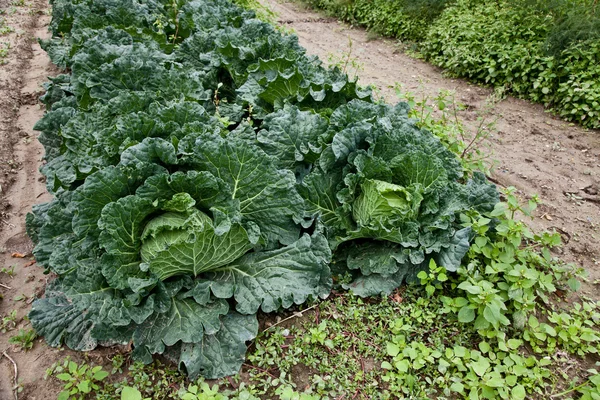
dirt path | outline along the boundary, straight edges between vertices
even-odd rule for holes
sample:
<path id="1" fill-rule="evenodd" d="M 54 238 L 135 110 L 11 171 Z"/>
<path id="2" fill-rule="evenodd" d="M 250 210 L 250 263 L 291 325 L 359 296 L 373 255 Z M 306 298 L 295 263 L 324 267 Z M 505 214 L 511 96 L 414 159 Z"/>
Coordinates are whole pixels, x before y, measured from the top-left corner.
<path id="1" fill-rule="evenodd" d="M 14 31 L 0 37 L 0 47 L 9 50 L 0 61 L 0 154 L 0 284 L 0 377 L 0 399 L 5 400 L 13 399 L 14 375 L 14 365 L 2 352 L 7 354 L 17 365 L 19 381 L 23 389 L 17 398 L 34 400 L 55 399 L 59 390 L 58 386 L 53 382 L 43 380 L 45 370 L 54 362 L 65 357 L 65 352 L 47 346 L 37 339 L 32 350 L 23 353 L 18 346 L 7 343 L 9 338 L 17 334 L 21 328 L 27 330 L 31 328 L 28 322 L 23 319 L 29 312 L 34 295 L 42 295 L 47 278 L 42 269 L 35 265 L 31 255 L 32 244 L 25 232 L 25 217 L 32 205 L 49 200 L 43 178 L 38 171 L 44 152 L 32 127 L 43 115 L 44 109 L 38 99 L 43 93 L 42 83 L 50 76 L 56 75 L 57 71 L 35 39 L 48 37 L 49 9 L 47 1 L 20 2 L 0 0 L 0 8 L 5 25 L 10 26 Z M 16 311 L 15 325 L 10 321 L 3 322 L 2 318 L 9 316 Z"/>
<path id="2" fill-rule="evenodd" d="M 526 196 L 538 193 L 543 201 L 536 214 L 537 218 L 532 223 L 534 229 L 560 228 L 566 243 L 562 259 L 579 264 L 589 271 L 590 284 L 584 285 L 582 293 L 600 299 L 599 286 L 592 283 L 600 277 L 600 131 L 588 131 L 560 120 L 545 112 L 542 106 L 508 96 L 491 110 L 492 119 L 497 117 L 497 133 L 489 140 L 493 159 L 498 161 L 491 177 L 502 186 L 514 186 Z M 363 85 L 372 84 L 380 90 L 382 96 L 389 102 L 398 101 L 393 86 L 401 82 L 404 90 L 413 92 L 419 100 L 423 96 L 436 97 L 440 89 L 453 90 L 457 101 L 466 105 L 467 109 L 459 114 L 464 124 L 473 131 L 491 93 L 492 89 L 479 87 L 462 80 L 445 78 L 440 69 L 402 53 L 393 40 L 375 39 L 364 30 L 353 28 L 306 9 L 302 4 L 270 0 L 260 0 L 278 14 L 279 23 L 291 29 L 300 37 L 300 43 L 308 52 L 328 61 L 330 54 L 339 59 L 351 51 L 351 57 L 364 68 L 358 74 Z M 596 195 L 592 189 L 582 189 L 595 184 Z"/>

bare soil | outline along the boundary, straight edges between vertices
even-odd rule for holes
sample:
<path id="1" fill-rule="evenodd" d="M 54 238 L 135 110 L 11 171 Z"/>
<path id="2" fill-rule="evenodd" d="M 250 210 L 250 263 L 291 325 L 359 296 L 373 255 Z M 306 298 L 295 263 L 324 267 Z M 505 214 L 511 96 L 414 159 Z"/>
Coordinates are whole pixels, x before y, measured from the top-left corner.
<path id="1" fill-rule="evenodd" d="M 32 127 L 45 111 L 37 99 L 44 92 L 41 83 L 58 72 L 35 41 L 36 37 L 47 38 L 48 4 L 43 0 L 34 0 L 23 5 L 12 5 L 9 0 L 0 0 L 1 16 L 15 32 L 0 36 L 0 49 L 11 47 L 0 62 L 0 272 L 0 297 L 0 319 L 16 309 L 18 319 L 16 328 L 0 335 L 0 400 L 14 399 L 14 365 L 2 352 L 14 360 L 17 366 L 19 383 L 23 390 L 18 395 L 19 400 L 55 399 L 60 388 L 55 380 L 43 380 L 45 370 L 55 362 L 69 355 L 76 361 L 84 359 L 105 366 L 114 350 L 104 349 L 83 354 L 49 347 L 40 339 L 36 340 L 32 350 L 25 352 L 7 342 L 20 328 L 29 329 L 29 323 L 24 319 L 35 296 L 40 296 L 48 279 L 31 255 L 32 245 L 25 232 L 25 217 L 33 205 L 50 199 L 39 171 L 44 151 Z M 541 106 L 510 97 L 495 105 L 493 112 L 498 118 L 498 132 L 489 141 L 498 165 L 491 177 L 501 185 L 517 187 L 525 197 L 539 192 L 544 201 L 532 226 L 537 229 L 560 229 L 566 240 L 563 257 L 584 267 L 590 272 L 590 283 L 600 278 L 600 231 L 600 193 L 593 191 L 594 186 L 598 190 L 600 167 L 600 133 L 586 130 L 565 123 L 544 112 Z M 440 88 L 454 90 L 459 101 L 469 106 L 460 116 L 466 125 L 474 129 L 477 116 L 492 91 L 460 80 L 446 78 L 439 69 L 403 54 L 392 40 L 374 39 L 363 30 L 352 28 L 290 3 L 278 3 L 274 0 L 262 0 L 278 13 L 281 21 L 296 31 L 303 46 L 326 61 L 329 55 L 349 51 L 349 38 L 352 43 L 352 56 L 365 68 L 360 74 L 362 84 L 374 84 L 388 101 L 395 101 L 393 86 L 397 81 L 419 96 L 436 96 Z M 598 286 L 591 283 L 583 287 L 583 294 L 598 298 Z M 14 274 L 7 274 L 14 267 Z"/>
<path id="2" fill-rule="evenodd" d="M 44 344 L 42 339 L 37 338 L 32 350 L 25 352 L 16 345 L 8 343 L 9 338 L 23 329 L 27 330 L 32 328 L 25 318 L 34 298 L 42 295 L 48 276 L 36 265 L 31 253 L 33 246 L 25 231 L 25 217 L 33 205 L 52 199 L 45 189 L 44 179 L 38 171 L 44 154 L 44 148 L 36 139 L 38 133 L 33 131 L 33 125 L 44 115 L 44 107 L 38 100 L 44 91 L 42 85 L 49 76 L 57 75 L 58 71 L 51 63 L 46 54 L 40 47 L 35 38 L 48 38 L 49 4 L 43 0 L 22 3 L 8 0 L 0 0 L 1 18 L 5 18 L 5 24 L 13 28 L 13 32 L 0 36 L 0 48 L 8 49 L 6 56 L 0 59 L 0 282 L 0 320 L 15 310 L 17 314 L 16 326 L 6 325 L 11 329 L 3 334 L 0 324 L 0 400 L 9 400 L 15 398 L 14 391 L 15 384 L 14 375 L 15 367 L 9 357 L 16 363 L 20 389 L 18 400 L 54 400 L 61 388 L 54 380 L 43 381 L 45 370 L 55 362 L 69 355 L 75 360 L 81 360 L 85 356 L 67 350 L 55 349 Z M 90 353 L 89 358 L 100 363 L 106 363 L 105 351 Z"/>
<path id="3" fill-rule="evenodd" d="M 564 260 L 584 267 L 589 272 L 589 282 L 582 287 L 581 294 L 600 300 L 600 287 L 592 282 L 600 280 L 600 132 L 581 128 L 560 120 L 544 110 L 543 106 L 508 96 L 487 113 L 488 120 L 496 120 L 496 131 L 485 144 L 491 151 L 490 159 L 495 165 L 491 177 L 500 186 L 514 186 L 522 197 L 527 198 L 538 193 L 543 202 L 535 213 L 536 219 L 528 223 L 535 231 L 556 230 L 561 233 L 565 245 L 560 256 Z M 377 37 L 360 28 L 352 27 L 307 9 L 302 3 L 271 0 L 260 0 L 278 15 L 278 22 L 297 34 L 301 45 L 324 61 L 332 58 L 347 65 L 347 72 L 354 73 L 355 63 L 362 67 L 358 74 L 362 85 L 373 85 L 388 102 L 398 101 L 394 85 L 401 83 L 404 91 L 413 92 L 417 99 L 437 97 L 441 89 L 455 91 L 455 99 L 467 107 L 458 114 L 461 121 L 472 132 L 477 131 L 478 117 L 485 113 L 487 100 L 494 94 L 493 89 L 475 85 L 463 80 L 447 78 L 441 69 L 403 53 L 398 41 Z"/>

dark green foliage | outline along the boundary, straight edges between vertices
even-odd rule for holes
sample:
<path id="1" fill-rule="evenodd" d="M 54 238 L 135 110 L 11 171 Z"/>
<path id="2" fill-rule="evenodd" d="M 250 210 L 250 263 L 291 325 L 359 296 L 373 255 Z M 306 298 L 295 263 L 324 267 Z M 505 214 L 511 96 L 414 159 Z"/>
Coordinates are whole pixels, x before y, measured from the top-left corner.
<path id="1" fill-rule="evenodd" d="M 518 95 L 526 95 L 531 89 L 531 81 L 551 66 L 551 59 L 545 56 L 543 49 L 543 38 L 548 32 L 546 25 L 546 17 L 542 15 L 532 17 L 501 6 L 494 2 L 473 5 L 466 1 L 462 1 L 446 11 L 431 28 L 425 41 L 422 46 L 422 51 L 427 59 L 458 76 L 465 77 L 475 81 L 488 83 L 495 86 L 505 86 Z"/>
<path id="2" fill-rule="evenodd" d="M 318 59 L 306 56 L 294 36 L 285 36 L 227 0 L 137 3 L 129 0 L 86 0 L 76 3 L 60 0 L 51 25 L 55 37 L 43 44 L 55 62 L 71 71 L 52 80 L 43 99 L 48 111 L 36 126 L 46 150 L 46 163 L 42 169 L 54 201 L 36 207 L 27 220 L 38 263 L 58 277 L 48 285 L 45 298 L 35 301 L 30 316 L 33 327 L 55 347 L 64 343 L 75 350 L 89 350 L 102 343 L 134 343 L 134 358 L 150 363 L 153 354 L 166 354 L 190 374 L 214 378 L 236 372 L 243 361 L 247 341 L 257 335 L 257 311 L 273 312 L 328 295 L 334 282 L 329 267 L 335 250 L 340 274 L 354 277 L 344 286 L 364 296 L 393 290 L 432 260 L 454 272 L 470 246 L 470 229 L 462 229 L 457 215 L 468 210 L 486 211 L 498 201 L 495 188 L 481 176 L 466 177 L 456 156 L 429 132 L 418 128 L 408 116 L 408 105 L 373 105 L 370 93 L 337 69 L 324 69 Z M 362 251 L 384 261 L 382 267 L 359 255 Z"/>
<path id="3" fill-rule="evenodd" d="M 466 77 L 474 81 L 505 87 L 517 95 L 549 106 L 567 120 L 574 121 L 590 128 L 600 128 L 600 75 L 597 67 L 600 54 L 598 47 L 600 36 L 600 19 L 594 7 L 582 1 L 569 1 L 565 0 L 549 2 L 532 0 L 507 0 L 498 2 L 488 1 L 478 2 L 460 1 L 446 10 L 430 29 L 421 49 L 426 58 L 457 76 Z"/>
<path id="4" fill-rule="evenodd" d="M 563 51 L 579 42 L 600 39 L 600 8 L 597 1 L 593 0 L 508 0 L 509 6 L 517 12 L 527 15 L 544 15 L 551 18 L 550 30 L 545 39 L 545 50 L 548 55 L 560 56 Z"/>
<path id="5" fill-rule="evenodd" d="M 600 81 L 598 44 L 600 40 L 600 8 L 595 0 L 426 0 L 413 1 L 397 0 L 392 1 L 374 0 L 307 0 L 309 4 L 322 8 L 346 21 L 360 24 L 380 34 L 418 42 L 418 49 L 426 59 L 456 76 L 507 89 L 517 96 L 543 103 L 564 118 L 590 128 L 600 128 Z"/>
<path id="6" fill-rule="evenodd" d="M 557 74 L 560 78 L 555 100 L 559 104 L 556 108 L 561 116 L 568 120 L 581 121 L 584 125 L 594 128 L 600 128 L 600 40 L 596 39 L 578 43 L 562 53 L 561 63 L 557 70 Z"/>
<path id="7" fill-rule="evenodd" d="M 37 244 L 34 252 L 39 263 L 59 276 L 47 288 L 46 297 L 35 302 L 30 315 L 33 326 L 55 347 L 64 343 L 76 350 L 89 350 L 104 342 L 133 342 L 137 358 L 149 362 L 153 353 L 173 352 L 190 375 L 222 376 L 239 370 L 247 342 L 257 333 L 256 310 L 271 312 L 326 295 L 332 285 L 328 265 L 332 254 L 321 232 L 302 232 L 303 200 L 295 189 L 296 181 L 293 171 L 277 166 L 279 160 L 261 150 L 249 122 L 259 125 L 258 110 L 266 115 L 285 100 L 334 108 L 359 96 L 356 85 L 336 70 L 324 70 L 316 60 L 305 57 L 294 36 L 283 36 L 248 12 L 223 0 L 187 3 L 96 0 L 73 3 L 68 1 L 56 2 L 51 27 L 54 37 L 43 44 L 54 62 L 72 72 L 52 80 L 43 99 L 49 110 L 36 127 L 45 146 L 47 163 L 42 168 L 55 201 L 38 206 L 28 218 L 28 232 Z M 277 91 L 279 83 L 257 61 L 282 58 L 295 65 L 300 85 Z M 248 81 L 252 72 L 256 77 L 241 96 L 237 89 Z M 274 91 L 281 96 L 263 96 Z M 270 76 L 261 81 L 260 73 Z"/>
<path id="8" fill-rule="evenodd" d="M 324 9 L 348 22 L 360 24 L 382 35 L 396 37 L 406 40 L 422 40 L 426 35 L 429 25 L 442 13 L 445 8 L 456 0 L 323 0 L 307 0 L 308 3 L 316 7 Z"/>

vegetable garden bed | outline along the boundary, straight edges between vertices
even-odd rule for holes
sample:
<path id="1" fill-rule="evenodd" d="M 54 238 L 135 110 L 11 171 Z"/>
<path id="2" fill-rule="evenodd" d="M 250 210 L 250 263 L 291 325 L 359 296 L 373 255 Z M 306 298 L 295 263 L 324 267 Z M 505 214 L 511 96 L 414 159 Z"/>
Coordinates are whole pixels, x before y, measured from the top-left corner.
<path id="1" fill-rule="evenodd" d="M 284 35 L 226 0 L 179 3 L 112 1 L 54 2 L 53 39 L 43 44 L 55 63 L 69 73 L 53 78 L 43 99 L 48 111 L 37 125 L 47 154 L 43 172 L 54 201 L 37 206 L 28 217 L 28 232 L 36 243 L 35 260 L 58 277 L 47 286 L 45 298 L 35 300 L 30 316 L 33 326 L 53 346 L 64 344 L 76 350 L 89 350 L 99 345 L 133 343 L 133 358 L 150 363 L 153 354 L 164 354 L 192 377 L 216 378 L 237 373 L 244 359 L 247 342 L 258 334 L 257 311 L 273 312 L 328 296 L 332 289 L 348 289 L 361 296 L 389 295 L 404 281 L 424 284 L 421 296 L 437 296 L 423 306 L 442 305 L 455 324 L 471 324 L 468 336 L 482 351 L 464 362 L 471 383 L 446 387 L 449 393 L 520 398 L 541 388 L 545 374 L 510 377 L 514 363 L 494 362 L 487 341 L 509 353 L 524 344 L 510 329 L 527 325 L 527 342 L 540 354 L 555 349 L 556 343 L 533 334 L 540 326 L 533 315 L 555 290 L 554 281 L 573 274 L 547 252 L 557 244 L 557 234 L 533 235 L 513 219 L 515 212 L 527 212 L 509 192 L 508 204 L 499 202 L 497 191 L 480 173 L 472 173 L 435 135 L 419 127 L 406 103 L 391 106 L 374 102 L 369 93 L 338 70 L 324 69 L 316 58 L 307 57 L 294 36 Z M 395 361 L 381 366 L 401 375 L 388 374 L 385 393 L 406 393 L 402 373 L 419 366 L 425 359 L 408 361 L 417 343 L 406 344 L 401 323 L 393 322 L 393 343 L 386 351 Z M 581 330 L 590 347 L 561 345 L 580 354 L 592 353 L 599 339 L 592 330 Z M 321 324 L 305 342 L 330 347 L 336 343 L 321 338 Z M 453 361 L 448 352 L 426 358 L 429 363 Z M 531 356 L 531 369 L 548 365 Z"/>

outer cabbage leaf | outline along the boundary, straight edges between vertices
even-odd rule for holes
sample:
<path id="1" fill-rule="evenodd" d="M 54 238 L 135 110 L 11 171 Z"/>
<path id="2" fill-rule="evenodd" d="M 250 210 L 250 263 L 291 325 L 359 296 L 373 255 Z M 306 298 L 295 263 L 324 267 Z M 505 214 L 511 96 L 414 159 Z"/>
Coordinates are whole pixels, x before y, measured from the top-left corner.
<path id="1" fill-rule="evenodd" d="M 57 347 L 64 343 L 70 348 L 74 350 L 87 351 L 94 349 L 97 345 L 97 341 L 91 334 L 94 325 L 81 310 L 64 296 L 57 296 L 36 300 L 33 304 L 29 315 L 32 325 L 38 334 L 43 336 L 48 344 L 53 347 Z"/>
<path id="2" fill-rule="evenodd" d="M 236 310 L 243 314 L 255 314 L 260 307 L 264 312 L 272 312 L 282 307 L 287 309 L 294 304 L 300 304 L 311 298 L 318 298 L 323 292 L 322 284 L 330 286 L 331 282 L 323 279 L 322 275 L 329 276 L 328 264 L 331 257 L 331 252 L 324 238 L 319 234 L 312 237 L 304 234 L 299 240 L 292 244 L 276 250 L 249 253 L 229 265 L 217 269 L 205 275 L 206 282 L 200 282 L 201 287 L 207 292 L 209 288 L 216 297 L 225 299 L 233 297 L 236 301 Z M 194 294 L 200 296 L 201 291 Z"/>
<path id="3" fill-rule="evenodd" d="M 408 252 L 404 250 L 398 245 L 385 242 L 376 242 L 374 241 L 350 247 L 347 251 L 347 257 L 346 261 L 347 265 L 350 270 L 355 270 L 359 269 L 363 275 L 379 274 L 385 277 L 395 274 L 408 263 Z"/>
<path id="4" fill-rule="evenodd" d="M 408 248 L 418 247 L 419 243 L 419 222 L 401 222 L 391 227 L 379 226 L 375 227 L 367 226 L 359 227 L 354 230 L 346 232 L 346 236 L 340 237 L 337 242 L 343 242 L 358 239 L 370 239 L 393 242 Z"/>
<path id="5" fill-rule="evenodd" d="M 190 299 L 180 299 L 173 297 L 170 301 L 170 308 L 165 313 L 156 313 L 137 328 L 133 337 L 133 344 L 137 347 L 136 352 L 141 353 L 146 351 L 152 354 L 165 352 L 165 346 L 172 346 L 180 341 L 184 343 L 196 343 L 202 341 L 205 334 L 215 334 L 220 328 L 220 317 L 228 313 L 229 307 L 226 301 L 220 300 L 202 306 Z"/>
<path id="6" fill-rule="evenodd" d="M 462 259 L 467 252 L 470 246 L 469 241 L 471 238 L 471 228 L 463 228 L 455 233 L 449 246 L 441 250 L 436 256 L 436 264 L 444 267 L 450 271 L 456 271 L 460 265 Z"/>
<path id="7" fill-rule="evenodd" d="M 321 168 L 315 168 L 306 176 L 298 187 L 298 191 L 305 200 L 305 217 L 311 222 L 317 218 L 321 221 L 331 244 L 332 249 L 335 249 L 336 238 L 347 235 L 345 231 L 355 229 L 350 212 L 342 207 L 337 198 L 338 191 L 343 184 L 340 174 L 330 173 L 325 173 Z"/>
<path id="8" fill-rule="evenodd" d="M 340 131 L 352 124 L 361 121 L 369 123 L 373 122 L 379 118 L 385 117 L 391 110 L 391 106 L 380 103 L 377 104 L 355 99 L 337 108 L 332 114 L 330 118 L 330 124 L 336 131 Z M 406 103 L 400 103 L 395 107 L 404 107 Z"/>
<path id="9" fill-rule="evenodd" d="M 276 169 L 275 160 L 253 143 L 240 136 L 235 135 L 226 139 L 216 135 L 204 134 L 194 138 L 181 149 L 188 154 L 193 154 L 188 161 L 198 169 L 208 171 L 225 182 L 222 191 L 223 201 L 237 200 L 243 222 L 251 222 L 257 225 L 269 243 L 291 244 L 298 239 L 299 229 L 295 221 L 301 219 L 303 212 L 303 201 L 296 191 L 294 174 L 288 170 Z"/>
<path id="10" fill-rule="evenodd" d="M 225 376 L 236 374 L 243 363 L 247 349 L 246 342 L 255 338 L 258 332 L 258 322 L 255 315 L 241 315 L 235 312 L 232 312 L 221 318 L 221 325 L 217 333 L 213 335 L 205 334 L 201 342 L 197 343 L 183 344 L 179 361 L 180 366 L 184 366 L 190 379 L 195 379 L 199 374 L 208 379 L 215 379 Z"/>
<path id="11" fill-rule="evenodd" d="M 73 243 L 76 239 L 71 228 L 72 214 L 67 208 L 70 199 L 68 195 L 63 195 L 59 199 L 55 199 L 51 202 L 40 206 L 34 206 L 32 214 L 28 214 L 28 233 L 36 243 L 33 253 L 38 263 L 58 274 L 63 274 L 72 269 L 72 265 L 66 264 L 66 265 L 56 261 L 57 253 L 73 253 Z"/>
<path id="12" fill-rule="evenodd" d="M 365 275 L 361 275 L 355 278 L 351 283 L 342 285 L 344 289 L 351 290 L 355 294 L 362 297 L 366 297 L 380 295 L 386 296 L 390 294 L 403 283 L 408 273 L 406 269 L 399 269 L 396 273 L 386 276 L 379 274 Z"/>
<path id="13" fill-rule="evenodd" d="M 58 346 L 64 340 L 69 347 L 76 350 L 91 350 L 96 346 L 97 340 L 91 333 L 95 325 L 101 321 L 112 326 L 127 326 L 132 320 L 128 309 L 123 302 L 121 294 L 107 284 L 95 259 L 82 260 L 74 271 L 50 283 L 46 290 L 46 297 L 35 301 L 29 316 L 33 326 L 40 334 L 44 335 L 51 346 Z"/>
<path id="14" fill-rule="evenodd" d="M 255 111 L 259 116 L 263 116 L 270 110 L 281 108 L 287 102 L 315 110 L 332 110 L 356 98 L 368 99 L 371 93 L 369 89 L 362 89 L 354 82 L 349 81 L 347 76 L 343 74 L 338 70 L 325 70 L 321 68 L 319 59 L 308 59 L 304 58 L 288 59 L 284 56 L 267 60 L 260 59 L 257 63 L 248 67 L 249 75 L 248 79 L 238 90 L 241 99 L 253 105 Z"/>
<path id="15" fill-rule="evenodd" d="M 278 167 L 283 168 L 294 169 L 298 163 L 311 163 L 315 161 L 321 151 L 321 146 L 319 142 L 328 127 L 326 120 L 319 115 L 308 111 L 300 111 L 296 106 L 286 106 L 283 110 L 269 115 L 263 122 L 263 130 L 259 131 L 257 139 L 263 149 L 270 155 L 276 158 Z"/>
<path id="16" fill-rule="evenodd" d="M 142 168 L 136 168 L 108 167 L 91 175 L 86 179 L 85 183 L 76 190 L 73 196 L 73 207 L 75 210 L 75 214 L 73 218 L 73 230 L 75 234 L 91 242 L 98 239 L 100 232 L 98 224 L 103 208 L 107 205 L 125 196 L 133 194 L 138 187 L 143 183 L 145 179 L 157 172 L 157 166 L 142 166 Z"/>

